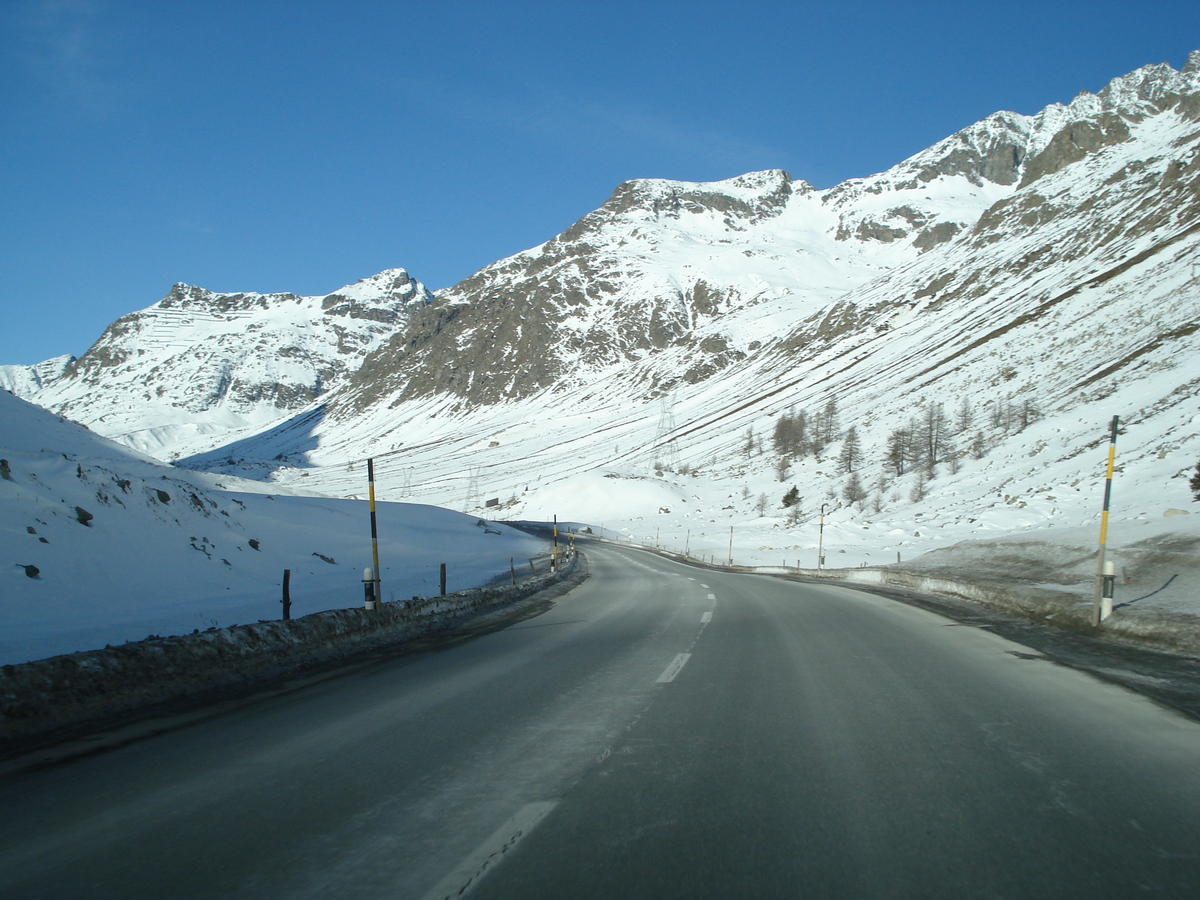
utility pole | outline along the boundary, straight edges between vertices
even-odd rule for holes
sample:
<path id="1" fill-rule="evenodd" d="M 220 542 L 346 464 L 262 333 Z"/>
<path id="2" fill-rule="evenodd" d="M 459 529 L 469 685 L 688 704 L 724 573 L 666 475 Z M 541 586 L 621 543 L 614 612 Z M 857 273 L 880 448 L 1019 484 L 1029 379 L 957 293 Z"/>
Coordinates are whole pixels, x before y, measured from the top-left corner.
<path id="1" fill-rule="evenodd" d="M 1113 416 L 1110 427 L 1110 436 L 1105 489 L 1101 521 L 1092 624 L 1096 628 L 1107 614 L 1102 609 L 1104 597 L 1105 573 L 1106 538 L 1110 504 L 1115 455 L 1115 449 L 1119 425 L 1119 416 Z"/>
<path id="2" fill-rule="evenodd" d="M 375 602 L 381 602 L 381 592 L 380 587 L 381 583 L 378 550 L 377 523 L 376 512 L 373 458 L 368 458 L 368 469 L 369 506 L 372 550 L 373 572 L 373 589 Z"/>

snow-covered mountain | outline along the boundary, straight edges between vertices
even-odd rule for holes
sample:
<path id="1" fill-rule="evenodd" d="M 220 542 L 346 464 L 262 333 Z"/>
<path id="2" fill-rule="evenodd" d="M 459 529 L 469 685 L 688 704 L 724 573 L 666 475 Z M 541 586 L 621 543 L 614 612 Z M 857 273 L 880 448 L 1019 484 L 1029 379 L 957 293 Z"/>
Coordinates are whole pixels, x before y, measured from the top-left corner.
<path id="1" fill-rule="evenodd" d="M 220 293 L 177 283 L 164 298 L 146 309 L 119 318 L 81 358 L 61 357 L 34 366 L 0 366 L 0 387 L 135 447 L 169 459 L 178 442 L 213 441 L 229 428 L 262 425 L 307 405 L 341 383 L 381 341 L 403 326 L 413 310 L 432 301 L 431 293 L 402 269 L 390 269 L 319 298 L 290 294 Z"/>
<path id="2" fill-rule="evenodd" d="M 492 499 L 506 516 L 586 520 L 630 536 L 724 557 L 731 543 L 740 561 L 795 562 L 816 550 L 818 513 L 826 508 L 825 539 L 847 553 L 833 562 L 887 562 L 958 541 L 1027 530 L 1092 528 L 1099 512 L 1107 422 L 1116 414 L 1124 421 L 1112 540 L 1133 540 L 1148 521 L 1191 503 L 1184 476 L 1200 456 L 1200 277 L 1200 57 L 1197 51 L 1181 71 L 1151 65 L 1032 116 L 998 112 L 884 172 L 820 191 L 777 170 L 703 184 L 656 180 L 626 181 L 604 205 L 544 244 L 487 267 L 427 302 L 417 303 L 318 401 L 267 427 L 255 422 L 216 439 L 174 440 L 188 465 L 348 496 L 363 492 L 363 458 L 375 456 L 382 495 L 474 509 Z M 802 415 L 809 428 L 804 441 L 775 440 Z M 800 503 L 780 506 L 793 485 Z"/>
<path id="3" fill-rule="evenodd" d="M 407 400 L 445 393 L 479 404 L 524 397 L 569 381 L 589 380 L 637 363 L 650 390 L 680 383 L 695 384 L 746 359 L 781 337 L 800 320 L 825 315 L 834 302 L 935 250 L 943 257 L 951 240 L 976 226 L 986 241 L 1003 240 L 1011 222 L 1001 201 L 1044 196 L 1035 183 L 1106 148 L 1132 140 L 1131 159 L 1173 153 L 1144 122 L 1187 115 L 1195 101 L 1197 57 L 1180 74 L 1167 66 L 1151 66 L 1114 81 L 1097 95 L 1085 94 L 1032 116 L 999 112 L 880 174 L 819 191 L 781 171 L 760 172 L 706 185 L 646 179 L 624 183 L 603 206 L 545 244 L 489 266 L 445 292 L 370 356 L 344 393 L 359 410 L 382 398 Z M 1047 220 L 1054 212 L 1023 210 L 1015 225 Z M 1136 188 L 1148 201 L 1157 191 L 1141 177 Z M 954 266 L 975 265 L 958 257 Z"/>
<path id="4" fill-rule="evenodd" d="M 946 177 L 917 191 L 893 182 L 893 172 L 825 193 L 776 169 L 703 185 L 654 179 L 625 182 L 603 206 L 543 245 L 487 267 L 445 292 L 368 358 L 348 388 L 359 408 L 383 396 L 411 399 L 444 392 L 479 404 L 526 397 L 567 380 L 591 379 L 647 361 L 647 383 L 678 380 L 696 383 L 746 358 L 804 316 L 820 311 L 846 292 L 911 259 L 973 220 L 1007 191 L 980 178 Z M 907 217 L 904 231 L 879 224 L 898 209 Z M 682 372 L 674 373 L 683 357 L 688 361 Z"/>

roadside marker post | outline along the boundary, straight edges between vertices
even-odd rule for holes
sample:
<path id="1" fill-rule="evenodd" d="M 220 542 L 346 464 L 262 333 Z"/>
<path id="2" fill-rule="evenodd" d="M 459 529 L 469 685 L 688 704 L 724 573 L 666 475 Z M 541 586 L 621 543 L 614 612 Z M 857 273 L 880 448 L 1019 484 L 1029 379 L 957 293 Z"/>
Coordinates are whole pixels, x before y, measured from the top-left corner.
<path id="1" fill-rule="evenodd" d="M 1115 583 L 1115 563 L 1110 560 L 1104 563 L 1104 569 L 1102 577 L 1101 620 L 1107 619 L 1112 614 Z"/>
<path id="2" fill-rule="evenodd" d="M 822 504 L 821 508 L 819 530 L 818 557 L 818 570 L 823 569 L 825 557 L 823 551 L 823 534 L 825 511 L 826 504 Z"/>
<path id="3" fill-rule="evenodd" d="M 1108 580 L 1108 595 L 1107 611 L 1105 602 L 1106 576 L 1109 572 L 1106 568 L 1106 543 L 1115 455 L 1115 449 L 1119 426 L 1119 416 L 1114 415 L 1111 421 L 1109 447 L 1104 498 L 1101 521 L 1092 625 L 1096 628 L 1111 612 L 1112 579 Z"/>
<path id="4" fill-rule="evenodd" d="M 366 567 L 363 572 L 364 600 L 364 610 L 374 610 L 376 607 L 375 590 L 375 578 L 373 569 L 370 567 Z"/>
<path id="5" fill-rule="evenodd" d="M 369 507 L 372 549 L 373 589 L 373 602 L 367 609 L 374 609 L 374 603 L 381 599 L 380 579 L 375 492 L 373 457 L 367 460 L 368 469 Z"/>

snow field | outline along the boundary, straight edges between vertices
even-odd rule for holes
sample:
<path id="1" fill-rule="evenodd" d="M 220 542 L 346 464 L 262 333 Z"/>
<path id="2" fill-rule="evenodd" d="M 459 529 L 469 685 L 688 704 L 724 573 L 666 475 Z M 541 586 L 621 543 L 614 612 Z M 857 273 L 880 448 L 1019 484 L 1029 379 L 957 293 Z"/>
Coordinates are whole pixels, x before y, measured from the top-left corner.
<path id="1" fill-rule="evenodd" d="M 0 457 L 8 460 L 11 480 L 0 480 L 0 661 L 11 663 L 132 640 L 280 618 L 282 571 L 290 569 L 293 618 L 320 610 L 362 605 L 362 569 L 372 563 L 367 502 L 219 489 L 216 485 L 264 486 L 156 465 L 2 392 L 0 412 L 5 438 L 19 434 L 24 447 L 0 447 Z M 380 502 L 377 509 L 383 599 L 401 599 L 438 593 L 441 562 L 448 565 L 448 591 L 472 587 L 508 573 L 510 557 L 519 565 L 545 552 L 545 543 L 513 529 L 443 509 L 411 504 Z M 76 506 L 92 516 L 82 525 Z M 41 448 L 45 445 L 70 448 L 66 453 Z M 37 568 L 36 577 L 28 577 L 26 565 Z"/>

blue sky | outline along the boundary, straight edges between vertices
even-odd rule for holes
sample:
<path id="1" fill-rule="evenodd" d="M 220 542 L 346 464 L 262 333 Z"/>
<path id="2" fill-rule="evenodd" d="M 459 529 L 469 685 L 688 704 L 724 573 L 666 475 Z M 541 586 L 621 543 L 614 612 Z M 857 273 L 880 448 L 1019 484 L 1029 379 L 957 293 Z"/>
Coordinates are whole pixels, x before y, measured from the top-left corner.
<path id="1" fill-rule="evenodd" d="M 114 318 L 157 301 L 179 280 L 221 291 L 288 291 L 318 295 L 389 267 L 402 265 L 432 288 L 446 287 L 488 263 L 542 242 L 602 203 L 620 181 L 643 176 L 703 181 L 779 167 L 822 188 L 882 170 L 1000 108 L 1028 114 L 1146 64 L 1166 61 L 1178 69 L 1200 42 L 1200 2 L 782 3 L 634 2 L 312 2 L 308 0 L 1 0 L 0 14 L 0 363 L 31 363 L 63 353 L 81 354 Z"/>

